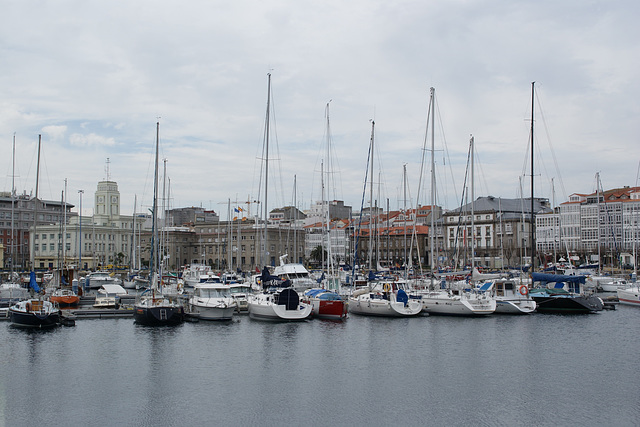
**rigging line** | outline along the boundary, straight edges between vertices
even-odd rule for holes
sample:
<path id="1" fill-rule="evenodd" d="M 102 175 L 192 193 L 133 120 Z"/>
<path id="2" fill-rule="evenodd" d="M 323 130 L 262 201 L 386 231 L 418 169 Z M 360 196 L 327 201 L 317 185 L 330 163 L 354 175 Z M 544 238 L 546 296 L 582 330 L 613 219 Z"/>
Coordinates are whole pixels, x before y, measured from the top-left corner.
<path id="1" fill-rule="evenodd" d="M 457 187 L 455 180 L 455 174 L 453 173 L 452 162 L 451 160 L 446 137 L 442 120 L 442 116 L 440 112 L 439 103 L 437 98 L 435 98 L 434 101 L 437 114 L 436 116 L 438 119 L 441 133 L 442 131 L 443 153 L 443 165 L 447 165 L 446 160 L 448 160 L 448 164 L 450 172 L 451 182 L 451 186 L 453 190 L 456 202 L 458 198 Z M 449 203 L 448 202 L 445 195 L 445 203 Z M 444 195 L 448 194 L 446 191 Z M 442 181 L 445 182 L 445 186 L 447 181 Z M 446 177 L 446 173 L 444 176 Z"/>
<path id="2" fill-rule="evenodd" d="M 364 207 L 365 202 L 367 185 L 368 175 L 372 144 L 370 142 L 369 146 L 364 178 L 363 189 L 360 212 L 356 234 L 356 239 L 354 247 L 354 255 L 352 273 L 352 284 L 355 284 L 355 267 L 359 259 L 358 254 L 358 244 L 359 242 L 363 215 L 362 214 Z M 371 224 L 369 227 L 371 233 Z"/>
<path id="3" fill-rule="evenodd" d="M 273 171 L 274 179 L 279 179 L 279 192 L 276 192 L 275 196 L 276 198 L 276 206 L 282 205 L 284 201 L 284 183 L 283 178 L 281 156 L 280 157 L 277 129 L 277 124 L 275 110 L 275 101 L 273 93 L 273 89 L 271 89 L 271 116 L 273 120 L 273 141 L 275 146 L 276 154 L 276 158 L 274 159 L 277 163 L 277 171 L 280 176 L 275 176 L 276 170 Z"/>
<path id="4" fill-rule="evenodd" d="M 484 187 L 485 193 L 487 196 L 491 195 L 486 179 L 486 175 L 484 172 L 482 164 L 483 163 L 480 158 L 478 150 L 475 147 L 478 143 L 474 144 L 474 155 L 476 160 L 475 162 L 475 166 L 477 166 L 480 170 L 480 174 L 482 178 L 481 183 Z"/>
<path id="5" fill-rule="evenodd" d="M 462 224 L 463 212 L 462 208 L 464 205 L 464 199 L 466 195 L 467 191 L 466 186 L 469 172 L 472 144 L 469 145 L 467 160 L 464 177 L 463 184 L 463 188 L 460 201 L 459 208 L 458 222 L 456 226 L 456 231 L 454 240 L 454 244 L 452 250 L 452 260 L 458 253 L 457 248 L 458 248 L 461 224 Z"/>
<path id="6" fill-rule="evenodd" d="M 557 158 L 552 144 L 550 135 L 543 109 L 542 105 L 542 101 L 538 92 L 538 88 L 535 88 L 536 98 L 538 105 L 538 111 L 543 123 L 543 127 L 547 138 L 547 140 L 552 157 L 560 186 L 562 190 L 563 196 L 566 200 L 567 195 L 562 178 L 560 173 L 561 169 L 559 168 Z"/>
<path id="7" fill-rule="evenodd" d="M 430 114 L 434 114 L 431 107 L 432 103 L 430 98 L 428 106 L 425 131 L 422 150 L 421 149 L 422 154 L 421 163 L 419 174 L 418 186 L 416 204 L 419 204 L 420 196 L 422 189 L 422 182 L 424 174 L 424 169 L 426 153 L 431 150 L 427 150 L 429 127 L 429 122 Z M 435 91 L 433 96 L 435 97 Z"/>

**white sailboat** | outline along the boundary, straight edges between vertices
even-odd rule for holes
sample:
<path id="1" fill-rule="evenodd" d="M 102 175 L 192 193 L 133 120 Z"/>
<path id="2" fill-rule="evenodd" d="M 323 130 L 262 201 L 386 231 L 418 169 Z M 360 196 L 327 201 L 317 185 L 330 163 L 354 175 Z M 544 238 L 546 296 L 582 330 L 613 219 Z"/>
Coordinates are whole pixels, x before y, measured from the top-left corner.
<path id="1" fill-rule="evenodd" d="M 265 127 L 264 150 L 265 155 L 264 206 L 264 232 L 262 246 L 262 257 L 265 264 L 261 278 L 262 292 L 248 297 L 248 309 L 250 317 L 254 319 L 282 321 L 303 321 L 309 317 L 312 309 L 311 305 L 301 301 L 299 295 L 293 287 L 290 280 L 284 280 L 270 274 L 266 265 L 267 261 L 266 253 L 268 246 L 268 235 L 267 231 L 268 219 L 268 171 L 269 149 L 270 121 L 271 81 L 271 74 L 268 73 L 268 89 Z"/>
<path id="2" fill-rule="evenodd" d="M 418 300 L 410 298 L 405 290 L 397 286 L 394 287 L 392 282 L 371 281 L 367 287 L 356 290 L 352 292 L 348 299 L 348 311 L 353 314 L 374 316 L 393 317 L 408 317 L 418 315 L 422 310 L 422 306 Z M 370 151 L 373 155 L 375 135 L 375 122 L 372 121 L 371 135 L 370 140 Z M 372 249 L 370 241 L 369 254 L 369 266 L 373 265 L 372 260 Z M 370 191 L 370 205 L 373 213 L 373 193 Z"/>
<path id="3" fill-rule="evenodd" d="M 479 292 L 472 286 L 466 286 L 461 289 L 434 289 L 433 276 L 432 274 L 431 284 L 428 291 L 418 291 L 422 303 L 423 311 L 432 315 L 477 316 L 492 314 L 496 309 L 496 301 L 491 292 Z M 430 106 L 431 122 L 431 196 L 432 212 L 435 205 L 435 162 L 434 158 L 435 146 L 435 134 L 434 130 L 435 122 L 435 89 L 431 88 Z M 473 159 L 474 139 L 472 136 L 470 140 L 471 188 L 471 211 L 472 225 L 470 229 L 474 230 L 473 220 L 474 193 L 473 189 L 474 181 L 473 175 L 474 165 Z M 431 251 L 431 270 L 433 274 L 435 268 L 434 257 L 434 245 Z M 472 253 L 472 267 L 474 267 L 474 257 Z M 476 244 L 472 235 L 472 246 Z M 433 236 L 433 228 L 429 233 Z"/>

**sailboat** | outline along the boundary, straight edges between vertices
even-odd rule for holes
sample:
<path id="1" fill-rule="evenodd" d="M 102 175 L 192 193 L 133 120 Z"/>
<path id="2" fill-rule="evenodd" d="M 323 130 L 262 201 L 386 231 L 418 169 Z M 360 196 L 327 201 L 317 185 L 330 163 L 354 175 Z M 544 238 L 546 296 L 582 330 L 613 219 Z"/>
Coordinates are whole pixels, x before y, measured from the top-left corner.
<path id="1" fill-rule="evenodd" d="M 9 281 L 4 283 L 0 284 L 0 304 L 2 304 L 2 309 L 0 309 L 0 317 L 8 317 L 8 306 L 25 299 L 29 298 L 29 291 L 21 286 L 18 275 L 14 271 L 14 261 L 15 257 L 14 250 L 15 245 L 14 234 L 15 188 L 15 133 L 13 139 L 13 153 L 12 157 L 13 161 L 11 199 L 11 241 L 9 249 L 10 255 L 9 264 L 10 262 L 10 270 Z"/>
<path id="2" fill-rule="evenodd" d="M 350 313 L 362 315 L 389 317 L 408 317 L 417 315 L 423 310 L 420 301 L 409 297 L 405 290 L 398 288 L 394 288 L 390 282 L 370 281 L 369 285 L 363 288 L 355 290 L 349 297 L 348 302 L 348 309 Z M 375 123 L 372 119 L 372 125 L 370 141 L 370 152 L 373 156 L 374 145 Z M 373 213 L 373 197 L 371 191 L 370 200 L 370 205 Z M 371 251 L 372 247 L 370 245 L 369 250 L 370 266 L 372 265 L 371 258 Z"/>
<path id="3" fill-rule="evenodd" d="M 312 307 L 312 317 L 317 317 L 322 319 L 339 320 L 346 319 L 348 311 L 348 304 L 347 300 L 341 297 L 336 290 L 339 285 L 339 281 L 334 268 L 334 262 L 332 254 L 332 246 L 329 207 L 325 194 L 324 163 L 322 163 L 321 172 L 322 190 L 323 220 L 326 227 L 327 260 L 326 277 L 324 270 L 320 282 L 325 282 L 324 288 L 313 288 L 304 291 L 303 300 L 309 303 Z M 329 114 L 329 103 L 326 104 L 326 121 L 327 163 L 330 164 L 331 148 L 331 138 Z M 329 182 L 330 171 L 328 166 L 327 171 L 327 182 Z M 322 254 L 324 258 L 324 250 Z"/>
<path id="4" fill-rule="evenodd" d="M 529 294 L 536 303 L 538 312 L 553 313 L 590 313 L 600 311 L 604 308 L 603 302 L 597 295 L 585 293 L 584 286 L 587 277 L 583 275 L 560 275 L 535 273 L 536 261 L 535 228 L 534 193 L 534 126 L 535 82 L 531 84 L 531 124 L 530 137 L 531 159 L 531 239 L 531 272 L 532 283 L 538 282 L 538 287 L 529 290 Z"/>
<path id="5" fill-rule="evenodd" d="M 30 287 L 38 296 L 21 301 L 13 305 L 9 309 L 9 317 L 12 325 L 19 327 L 32 328 L 50 328 L 58 325 L 60 320 L 60 310 L 50 301 L 40 296 L 40 288 L 36 280 L 35 265 L 35 248 L 37 232 L 38 204 L 39 173 L 40 157 L 41 135 L 39 135 L 37 168 L 36 173 L 36 185 L 34 203 L 34 215 L 33 238 L 34 246 L 31 251 L 31 262 L 32 270 L 30 273 Z"/>
<path id="6" fill-rule="evenodd" d="M 65 276 L 65 270 L 68 276 L 71 272 L 65 265 L 66 254 L 65 253 L 65 246 L 61 237 L 66 235 L 66 203 L 65 199 L 66 193 L 66 179 L 65 181 L 65 189 L 61 198 L 61 204 L 64 208 L 64 213 L 63 220 L 60 225 L 60 236 L 58 268 L 54 275 L 54 280 L 55 288 L 48 299 L 53 303 L 57 304 L 59 308 L 69 309 L 78 307 L 80 300 L 80 298 L 77 293 L 73 290 L 71 285 Z"/>
<path id="7" fill-rule="evenodd" d="M 261 278 L 262 292 L 248 297 L 248 309 L 250 317 L 254 319 L 282 321 L 304 321 L 311 315 L 311 305 L 302 301 L 298 293 L 293 287 L 291 281 L 283 277 L 273 276 L 269 273 L 268 266 L 263 267 Z M 266 265 L 266 253 L 268 246 L 268 235 L 267 231 L 268 219 L 268 170 L 269 150 L 271 83 L 271 74 L 268 73 L 268 90 L 265 126 L 264 149 L 265 157 L 264 218 L 264 233 L 262 245 L 262 257 Z"/>
<path id="8" fill-rule="evenodd" d="M 156 270 L 160 268 L 158 253 L 158 248 L 159 244 L 158 237 L 157 210 L 158 182 L 159 121 L 157 122 L 156 135 L 154 185 L 152 215 L 152 231 L 149 270 L 150 289 L 144 291 L 136 300 L 134 307 L 134 319 L 136 323 L 149 326 L 176 325 L 182 323 L 185 315 L 183 306 L 175 299 L 163 294 L 160 283 L 160 276 Z"/>
<path id="9" fill-rule="evenodd" d="M 418 291 L 423 311 L 431 315 L 476 316 L 481 316 L 491 314 L 496 311 L 496 301 L 489 289 L 478 291 L 472 287 L 464 286 L 464 289 L 434 289 L 433 274 L 435 270 L 434 249 L 434 243 L 432 238 L 431 243 L 431 284 L 428 291 Z M 431 115 L 431 188 L 432 224 L 429 234 L 433 236 L 435 232 L 433 219 L 435 204 L 435 161 L 434 157 L 435 147 L 435 89 L 431 87 L 430 104 L 429 110 Z M 472 200 L 471 205 L 472 230 L 474 229 L 473 222 L 474 215 L 473 211 L 474 201 L 473 187 L 474 183 L 473 173 L 474 163 L 473 159 L 474 143 L 474 138 L 471 136 L 469 148 L 471 175 Z M 472 269 L 474 266 L 473 261 L 474 257 L 472 254 Z M 476 244 L 472 236 L 472 245 Z"/>

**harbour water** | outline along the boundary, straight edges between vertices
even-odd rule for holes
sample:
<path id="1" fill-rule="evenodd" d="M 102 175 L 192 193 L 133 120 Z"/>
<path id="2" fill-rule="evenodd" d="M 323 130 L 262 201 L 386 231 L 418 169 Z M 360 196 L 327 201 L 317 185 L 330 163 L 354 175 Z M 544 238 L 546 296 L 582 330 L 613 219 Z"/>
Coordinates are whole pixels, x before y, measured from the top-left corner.
<path id="1" fill-rule="evenodd" d="M 588 315 L 491 316 L 484 318 L 427 317 L 392 319 L 352 316 L 343 322 L 315 320 L 296 324 L 259 322 L 242 315 L 228 323 L 200 322 L 165 328 L 152 328 L 135 325 L 132 319 L 79 319 L 74 327 L 62 327 L 49 331 L 27 331 L 14 328 L 7 322 L 0 323 L 0 424 L 6 426 L 169 426 L 198 425 L 323 426 L 349 425 L 358 426 L 420 425 L 449 426 L 597 426 L 605 424 L 620 426 L 640 425 L 640 340 L 638 336 L 640 308 L 620 306 L 617 310 Z"/>

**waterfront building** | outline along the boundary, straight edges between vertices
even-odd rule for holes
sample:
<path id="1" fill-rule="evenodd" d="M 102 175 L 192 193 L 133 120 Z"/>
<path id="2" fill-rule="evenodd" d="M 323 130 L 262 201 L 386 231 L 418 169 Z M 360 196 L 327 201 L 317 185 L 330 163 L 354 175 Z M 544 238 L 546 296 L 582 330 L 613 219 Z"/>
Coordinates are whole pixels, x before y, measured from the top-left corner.
<path id="1" fill-rule="evenodd" d="M 3 246 L 3 251 L 4 262 L 0 265 L 9 271 L 12 262 L 14 270 L 31 270 L 30 259 L 30 230 L 33 226 L 36 203 L 35 198 L 25 193 L 11 196 L 11 192 L 2 192 L 0 196 L 0 242 Z M 72 204 L 39 199 L 37 208 L 38 216 L 37 220 L 38 228 L 62 222 L 66 211 L 67 218 L 71 218 L 78 214 L 71 212 Z M 40 239 L 39 243 L 49 248 L 53 245 L 53 250 L 57 250 L 59 229 L 51 233 L 46 233 L 46 239 Z M 36 268 L 42 268 L 45 266 L 36 263 Z M 12 217 L 13 219 L 13 234 L 12 231 Z"/>
<path id="2" fill-rule="evenodd" d="M 353 239 L 352 246 L 357 256 L 357 263 L 371 268 L 384 267 L 382 268 L 400 267 L 407 264 L 415 267 L 422 266 L 428 269 L 431 250 L 429 233 L 438 230 L 431 230 L 430 224 L 432 211 L 430 206 L 420 206 L 416 209 L 401 210 L 384 213 L 380 210 L 371 210 L 364 213 L 352 223 Z M 435 224 L 437 224 L 442 211 L 440 207 L 436 207 L 433 211 Z M 438 240 L 434 239 L 436 244 L 436 252 L 440 246 Z M 371 216 L 369 212 L 375 212 Z"/>
<path id="3" fill-rule="evenodd" d="M 277 221 L 270 221 L 267 228 L 268 237 L 267 260 L 262 259 L 262 243 L 264 231 L 264 222 L 253 218 L 237 218 L 225 221 L 216 221 L 196 225 L 190 224 L 162 227 L 160 231 L 161 249 L 166 259 L 168 269 L 178 272 L 183 266 L 194 263 L 206 264 L 219 271 L 259 271 L 263 264 L 274 266 L 279 264 L 279 257 L 287 253 L 289 261 L 303 262 L 304 234 L 303 229 L 295 230 L 290 224 Z M 140 240 L 142 265 L 149 265 L 151 230 L 143 230 Z"/>
<path id="4" fill-rule="evenodd" d="M 531 259 L 530 248 L 531 228 L 531 199 L 508 199 L 489 196 L 477 198 L 473 203 L 474 218 L 471 217 L 472 205 L 469 203 L 455 210 L 447 212 L 443 215 L 443 226 L 445 245 L 448 258 L 454 261 L 457 266 L 471 265 L 471 256 L 475 257 L 475 265 L 493 268 L 500 268 L 505 265 L 519 265 L 530 263 Z M 534 214 L 539 216 L 551 212 L 547 199 L 534 198 Z"/>
<path id="5" fill-rule="evenodd" d="M 574 193 L 551 214 L 541 215 L 536 218 L 536 246 L 550 261 L 552 252 L 589 262 L 598 262 L 598 256 L 603 257 L 603 263 L 614 265 L 621 264 L 635 264 L 632 254 L 640 245 L 640 187 L 624 187 L 603 191 L 597 191 L 590 194 Z"/>
<path id="6" fill-rule="evenodd" d="M 104 268 L 108 266 L 127 266 L 131 263 L 133 235 L 133 215 L 120 215 L 120 195 L 117 183 L 107 179 L 98 183 L 94 197 L 93 210 L 94 214 L 90 216 L 80 216 L 76 213 L 67 213 L 68 224 L 63 227 L 63 217 L 59 214 L 46 224 L 38 225 L 35 238 L 30 239 L 30 245 L 33 249 L 36 268 L 52 269 L 62 265 L 83 270 L 92 270 Z M 136 233 L 139 234 L 144 222 L 136 219 Z M 41 212 L 39 207 L 38 211 L 39 217 Z"/>

